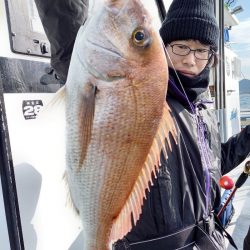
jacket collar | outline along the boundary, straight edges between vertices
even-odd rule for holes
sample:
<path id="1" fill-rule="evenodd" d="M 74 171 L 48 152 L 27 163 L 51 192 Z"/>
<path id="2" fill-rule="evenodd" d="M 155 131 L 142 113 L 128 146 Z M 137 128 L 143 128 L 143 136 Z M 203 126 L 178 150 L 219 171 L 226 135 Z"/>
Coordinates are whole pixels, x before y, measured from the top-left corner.
<path id="1" fill-rule="evenodd" d="M 191 109 L 195 108 L 197 102 L 200 101 L 204 103 L 206 102 L 204 99 L 204 92 L 206 92 L 208 88 L 209 82 L 209 71 L 210 71 L 208 67 L 206 67 L 199 75 L 194 78 L 190 78 L 185 76 L 178 72 L 177 73 L 171 68 L 169 68 L 169 72 L 168 93 L 167 95 L 179 100 L 187 109 Z M 178 74 L 178 78 L 177 76 L 176 74 Z"/>

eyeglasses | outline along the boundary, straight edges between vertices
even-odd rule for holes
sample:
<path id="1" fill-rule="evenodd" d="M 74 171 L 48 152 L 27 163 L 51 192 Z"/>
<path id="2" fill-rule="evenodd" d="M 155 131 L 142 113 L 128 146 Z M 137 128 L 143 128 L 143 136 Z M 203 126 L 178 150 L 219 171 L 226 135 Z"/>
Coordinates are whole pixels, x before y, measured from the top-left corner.
<path id="1" fill-rule="evenodd" d="M 172 48 L 172 52 L 177 55 L 181 56 L 185 56 L 189 54 L 192 50 L 194 52 L 195 59 L 196 58 L 200 60 L 209 60 L 210 58 L 214 53 L 210 48 L 210 50 L 206 49 L 201 49 L 203 48 L 193 50 L 194 49 L 192 49 L 186 45 L 180 44 L 176 44 L 170 45 L 170 44 L 168 45 Z"/>

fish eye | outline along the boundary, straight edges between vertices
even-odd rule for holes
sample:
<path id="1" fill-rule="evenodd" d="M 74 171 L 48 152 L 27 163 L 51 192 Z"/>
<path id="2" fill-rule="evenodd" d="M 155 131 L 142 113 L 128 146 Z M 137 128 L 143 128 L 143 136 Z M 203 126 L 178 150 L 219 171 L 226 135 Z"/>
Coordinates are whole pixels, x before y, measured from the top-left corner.
<path id="1" fill-rule="evenodd" d="M 144 47 L 148 45 L 149 45 L 150 41 L 150 37 L 148 31 L 141 27 L 140 27 L 136 29 L 135 29 L 132 34 L 132 39 L 133 43 L 137 46 Z"/>

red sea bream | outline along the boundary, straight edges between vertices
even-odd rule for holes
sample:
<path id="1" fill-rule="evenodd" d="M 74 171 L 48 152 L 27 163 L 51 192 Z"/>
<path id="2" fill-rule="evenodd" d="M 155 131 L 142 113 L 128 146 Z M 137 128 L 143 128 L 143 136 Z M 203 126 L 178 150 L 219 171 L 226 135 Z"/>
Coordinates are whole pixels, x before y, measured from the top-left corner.
<path id="1" fill-rule="evenodd" d="M 66 84 L 60 92 L 64 95 L 66 106 L 66 161 L 67 165 L 66 174 L 71 200 L 82 221 L 84 241 L 83 250 L 108 250 L 110 243 L 122 237 L 132 229 L 131 214 L 135 223 L 139 218 L 146 190 L 152 181 L 152 173 L 156 173 L 159 167 L 159 159 L 161 151 L 165 152 L 165 143 L 170 144 L 169 138 L 170 134 L 175 138 L 175 128 L 169 109 L 165 100 L 167 89 L 168 76 L 166 59 L 162 43 L 157 30 L 153 27 L 150 16 L 139 0 L 107 0 L 100 7 L 99 11 L 80 28 L 76 39 Z"/>

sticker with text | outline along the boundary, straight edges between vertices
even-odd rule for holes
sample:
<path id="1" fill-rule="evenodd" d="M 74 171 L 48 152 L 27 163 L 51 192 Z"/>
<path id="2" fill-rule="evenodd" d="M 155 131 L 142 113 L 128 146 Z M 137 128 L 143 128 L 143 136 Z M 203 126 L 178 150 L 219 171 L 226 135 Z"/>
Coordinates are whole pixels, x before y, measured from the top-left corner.
<path id="1" fill-rule="evenodd" d="M 40 111 L 43 106 L 43 104 L 42 100 L 23 100 L 22 106 L 24 118 L 27 120 L 31 119 L 35 119 L 37 115 Z"/>

